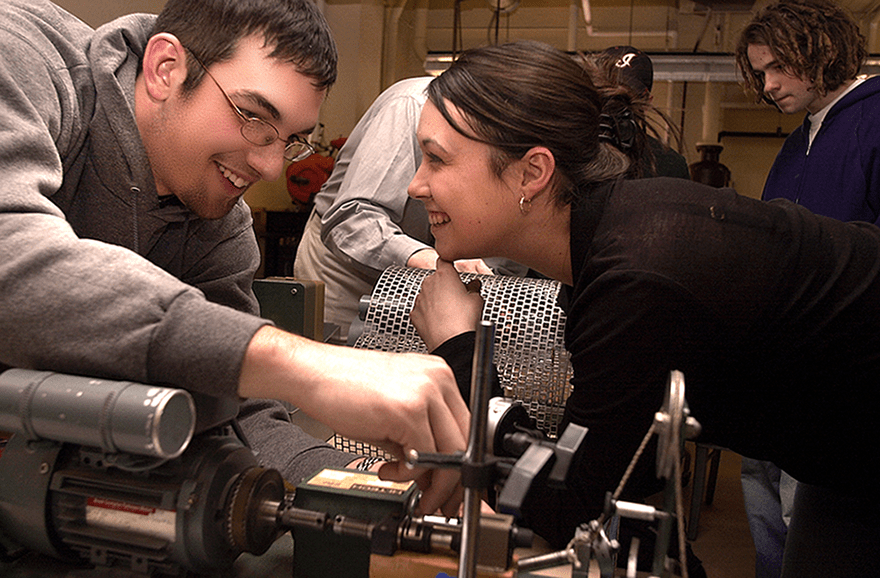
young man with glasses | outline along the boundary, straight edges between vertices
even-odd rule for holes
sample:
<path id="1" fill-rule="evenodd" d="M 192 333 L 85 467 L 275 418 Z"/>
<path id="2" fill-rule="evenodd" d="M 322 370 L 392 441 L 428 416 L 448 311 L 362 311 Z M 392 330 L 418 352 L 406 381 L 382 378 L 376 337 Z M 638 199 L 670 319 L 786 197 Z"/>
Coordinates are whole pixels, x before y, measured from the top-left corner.
<path id="1" fill-rule="evenodd" d="M 204 72 L 214 83 L 226 99 L 234 112 L 241 120 L 240 132 L 243 138 L 253 144 L 260 146 L 267 146 L 273 144 L 281 138 L 277 129 L 271 123 L 261 119 L 258 115 L 251 113 L 247 114 L 237 106 L 203 63 L 195 55 L 189 52 L 193 59 L 197 62 Z M 284 141 L 285 146 L 283 155 L 286 160 L 292 162 L 299 161 L 315 153 L 315 149 L 308 140 L 308 136 L 302 136 L 294 134 L 288 140 Z"/>
<path id="2" fill-rule="evenodd" d="M 336 77 L 336 50 L 326 22 L 311 0 L 169 0 L 159 16 L 130 15 L 93 30 L 47 0 L 10 0 L 0 4 L 0 218 L 0 364 L 182 387 L 197 395 L 200 428 L 226 422 L 239 410 L 240 427 L 265 465 L 279 469 L 292 483 L 323 465 L 349 465 L 358 461 L 293 429 L 277 399 L 290 402 L 342 434 L 386 447 L 400 456 L 405 450 L 452 451 L 464 448 L 468 416 L 448 366 L 429 356 L 397 355 L 324 345 L 282 332 L 259 318 L 251 283 L 260 258 L 243 193 L 256 181 L 280 177 L 286 160 L 310 151 L 306 138 L 316 124 L 325 93 Z M 457 509 L 456 475 L 423 476 L 424 508 Z M 384 465 L 383 474 L 401 478 L 412 475 L 399 465 Z"/>

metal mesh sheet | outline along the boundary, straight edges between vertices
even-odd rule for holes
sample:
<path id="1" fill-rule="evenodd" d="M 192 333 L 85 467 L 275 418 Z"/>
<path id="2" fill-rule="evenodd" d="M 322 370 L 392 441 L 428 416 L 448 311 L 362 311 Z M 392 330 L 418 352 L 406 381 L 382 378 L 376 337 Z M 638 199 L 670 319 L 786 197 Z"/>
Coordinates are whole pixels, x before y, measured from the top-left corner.
<path id="1" fill-rule="evenodd" d="M 504 395 L 521 401 L 542 431 L 555 439 L 565 401 L 570 393 L 571 367 L 563 339 L 565 315 L 556 302 L 560 284 L 553 280 L 465 273 L 461 275 L 465 283 L 475 278 L 481 280 L 484 302 L 483 319 L 495 323 L 495 361 Z M 384 271 L 374 288 L 366 313 L 363 330 L 353 347 L 395 352 L 426 352 L 426 347 L 409 320 L 409 315 L 424 278 L 432 272 L 427 270 L 392 266 Z M 342 449 L 366 455 L 381 455 L 374 448 L 336 436 L 333 444 Z"/>

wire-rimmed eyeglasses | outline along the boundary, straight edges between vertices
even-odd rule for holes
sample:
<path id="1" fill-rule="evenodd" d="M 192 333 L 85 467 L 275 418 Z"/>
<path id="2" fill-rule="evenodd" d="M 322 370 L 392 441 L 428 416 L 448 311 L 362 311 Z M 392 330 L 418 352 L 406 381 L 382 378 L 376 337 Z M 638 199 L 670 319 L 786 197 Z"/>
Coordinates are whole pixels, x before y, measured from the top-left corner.
<path id="1" fill-rule="evenodd" d="M 258 117 L 246 115 L 231 99 L 228 94 L 200 60 L 193 52 L 187 49 L 187 51 L 201 67 L 205 73 L 214 83 L 224 96 L 226 100 L 242 122 L 240 129 L 242 137 L 249 142 L 258 146 L 267 146 L 272 144 L 281 137 L 276 127 Z M 295 134 L 286 144 L 283 155 L 286 160 L 293 162 L 300 161 L 316 152 L 310 142 Z"/>

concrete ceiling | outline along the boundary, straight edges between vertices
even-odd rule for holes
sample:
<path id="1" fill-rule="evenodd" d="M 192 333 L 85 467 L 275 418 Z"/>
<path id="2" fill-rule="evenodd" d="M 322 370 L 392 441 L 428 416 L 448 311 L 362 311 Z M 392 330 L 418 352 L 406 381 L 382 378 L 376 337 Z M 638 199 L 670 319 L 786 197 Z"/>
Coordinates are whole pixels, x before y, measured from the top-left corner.
<path id="1" fill-rule="evenodd" d="M 771 2 L 773 0 L 694 0 L 694 3 L 708 7 L 717 10 L 749 10 L 753 8 L 757 9 Z M 880 0 L 837 0 L 837 4 L 850 12 L 856 17 L 869 16 L 880 10 Z"/>
<path id="2" fill-rule="evenodd" d="M 880 1 L 876 0 L 838 0 L 838 4 L 855 15 L 863 15 L 870 16 L 876 14 L 880 9 Z"/>
<path id="3" fill-rule="evenodd" d="M 577 22 L 577 47 L 568 46 L 570 51 L 597 51 L 612 42 L 637 45 L 653 57 L 655 79 L 672 81 L 735 82 L 740 80 L 731 56 L 739 30 L 761 9 L 776 0 L 568 0 L 581 8 Z M 872 56 L 863 68 L 865 74 L 880 74 L 880 0 L 837 0 L 838 4 L 851 14 L 868 40 L 868 48 Z M 551 6 L 564 5 L 565 0 L 523 0 L 510 20 L 536 20 L 549 14 Z M 428 60 L 426 68 L 431 74 L 444 70 L 451 58 L 451 53 L 436 51 Z M 521 36 L 544 40 L 562 46 L 558 33 L 551 41 L 541 37 L 548 28 L 531 29 L 522 27 Z M 445 47 L 449 31 L 442 30 L 440 43 Z M 675 29 L 675 42 L 669 42 L 669 28 Z M 476 41 L 486 41 L 481 29 Z M 630 33 L 629 42 L 625 35 L 628 29 Z M 478 2 L 467 5 L 483 5 Z"/>

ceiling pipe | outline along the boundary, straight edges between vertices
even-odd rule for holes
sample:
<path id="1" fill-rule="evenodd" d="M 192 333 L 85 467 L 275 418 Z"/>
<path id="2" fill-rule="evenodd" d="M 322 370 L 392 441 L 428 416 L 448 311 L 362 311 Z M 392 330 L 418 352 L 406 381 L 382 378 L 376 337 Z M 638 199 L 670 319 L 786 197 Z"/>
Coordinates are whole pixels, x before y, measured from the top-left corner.
<path id="1" fill-rule="evenodd" d="M 579 21 L 579 12 L 580 8 L 577 0 L 571 0 L 569 6 L 569 21 L 567 43 L 567 52 L 573 52 L 577 50 L 577 32 Z"/>
<path id="2" fill-rule="evenodd" d="M 880 27 L 880 8 L 876 8 L 870 16 L 869 15 L 870 20 L 868 28 L 868 34 L 867 43 L 869 54 L 872 50 L 876 50 L 878 35 L 878 27 Z"/>
<path id="3" fill-rule="evenodd" d="M 409 0 L 395 0 L 392 5 L 385 4 L 385 17 L 383 43 L 383 57 L 381 65 L 381 85 L 383 89 L 389 86 L 393 82 L 396 70 L 397 60 L 398 29 L 400 20 Z"/>
<path id="4" fill-rule="evenodd" d="M 705 144 L 717 144 L 721 125 L 721 104 L 720 102 L 721 90 L 719 83 L 707 82 L 705 86 L 704 100 L 702 108 L 702 122 L 701 141 L 696 145 Z"/>
<path id="5" fill-rule="evenodd" d="M 424 61 L 428 54 L 427 43 L 428 15 L 428 0 L 416 0 L 415 4 L 413 49 L 421 61 Z"/>

